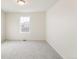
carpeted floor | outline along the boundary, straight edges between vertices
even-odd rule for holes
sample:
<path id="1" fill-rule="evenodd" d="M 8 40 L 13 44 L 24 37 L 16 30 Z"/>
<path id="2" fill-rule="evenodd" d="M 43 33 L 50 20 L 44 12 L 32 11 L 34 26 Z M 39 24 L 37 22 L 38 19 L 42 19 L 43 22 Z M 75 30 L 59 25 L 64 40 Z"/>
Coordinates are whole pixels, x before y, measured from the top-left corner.
<path id="1" fill-rule="evenodd" d="M 1 48 L 1 59 L 62 59 L 50 45 L 45 41 L 6 41 L 8 42 L 2 43 Z"/>

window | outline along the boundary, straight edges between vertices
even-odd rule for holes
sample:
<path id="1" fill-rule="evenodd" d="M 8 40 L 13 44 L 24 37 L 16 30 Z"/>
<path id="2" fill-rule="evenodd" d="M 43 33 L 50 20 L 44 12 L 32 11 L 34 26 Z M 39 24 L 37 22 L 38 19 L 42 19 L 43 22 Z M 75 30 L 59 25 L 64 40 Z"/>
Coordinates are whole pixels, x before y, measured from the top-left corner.
<path id="1" fill-rule="evenodd" d="M 30 17 L 21 17 L 20 20 L 20 32 L 24 33 L 29 32 L 30 28 Z"/>

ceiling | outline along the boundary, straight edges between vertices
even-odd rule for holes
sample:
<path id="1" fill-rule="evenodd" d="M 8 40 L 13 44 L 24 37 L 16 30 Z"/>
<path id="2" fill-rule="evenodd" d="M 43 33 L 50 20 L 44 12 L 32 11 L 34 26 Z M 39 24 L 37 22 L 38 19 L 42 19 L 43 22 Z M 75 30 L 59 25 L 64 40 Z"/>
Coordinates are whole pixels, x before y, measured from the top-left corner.
<path id="1" fill-rule="evenodd" d="M 45 11 L 54 4 L 56 4 L 54 3 L 58 0 L 32 0 L 31 4 L 29 6 L 25 5 L 23 6 L 19 6 L 16 2 L 16 0 L 1 0 L 1 9 L 5 11 L 6 12 L 36 12 Z"/>

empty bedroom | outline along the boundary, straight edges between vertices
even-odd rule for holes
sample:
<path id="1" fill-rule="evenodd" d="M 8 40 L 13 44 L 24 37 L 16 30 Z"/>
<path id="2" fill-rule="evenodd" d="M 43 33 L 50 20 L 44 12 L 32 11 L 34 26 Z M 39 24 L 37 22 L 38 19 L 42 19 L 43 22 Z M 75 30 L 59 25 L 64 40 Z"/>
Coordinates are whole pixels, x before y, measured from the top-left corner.
<path id="1" fill-rule="evenodd" d="M 77 1 L 75 0 L 1 0 L 1 59 L 77 59 L 77 27 L 77 12 L 76 7 Z"/>

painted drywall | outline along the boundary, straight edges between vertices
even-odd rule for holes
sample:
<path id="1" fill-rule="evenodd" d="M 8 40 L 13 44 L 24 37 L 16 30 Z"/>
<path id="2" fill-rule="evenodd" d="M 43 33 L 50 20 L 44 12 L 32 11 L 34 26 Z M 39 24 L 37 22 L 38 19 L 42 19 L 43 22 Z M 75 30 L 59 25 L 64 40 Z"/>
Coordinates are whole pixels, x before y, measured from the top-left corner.
<path id="1" fill-rule="evenodd" d="M 61 0 L 57 1 L 55 5 L 54 5 L 49 9 L 48 9 L 46 14 L 47 18 L 46 23 L 46 34 L 48 43 L 54 48 L 55 48 L 55 49 L 63 58 L 64 59 L 77 59 L 76 56 L 76 41 L 77 37 L 76 39 L 77 30 L 76 29 L 77 27 L 76 22 L 77 24 L 76 15 L 76 0 Z"/>
<path id="2" fill-rule="evenodd" d="M 5 12 L 1 10 L 1 42 L 5 41 Z"/>
<path id="3" fill-rule="evenodd" d="M 9 40 L 45 40 L 45 12 L 35 12 L 31 13 L 6 13 L 6 39 Z M 27 16 L 28 17 L 29 15 L 30 19 L 30 33 L 21 33 L 20 30 L 20 17 L 23 16 Z"/>

